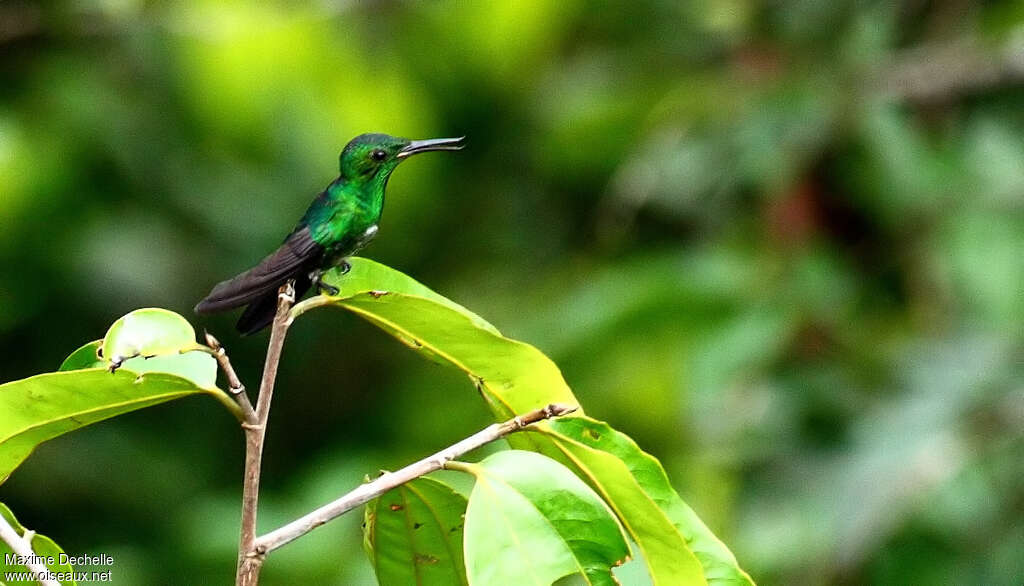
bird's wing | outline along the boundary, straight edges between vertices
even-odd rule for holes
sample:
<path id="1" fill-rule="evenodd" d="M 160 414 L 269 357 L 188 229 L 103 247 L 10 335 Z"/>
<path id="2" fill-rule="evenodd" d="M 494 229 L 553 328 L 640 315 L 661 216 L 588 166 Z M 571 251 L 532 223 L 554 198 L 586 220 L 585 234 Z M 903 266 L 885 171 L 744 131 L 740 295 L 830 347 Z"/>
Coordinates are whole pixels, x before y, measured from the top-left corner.
<path id="1" fill-rule="evenodd" d="M 225 310 L 244 305 L 281 285 L 288 279 L 303 271 L 314 262 L 323 252 L 323 247 L 313 239 L 310 229 L 306 226 L 293 232 L 277 250 L 265 258 L 255 267 L 231 279 L 217 284 L 206 298 L 194 308 L 197 313 L 211 313 Z"/>

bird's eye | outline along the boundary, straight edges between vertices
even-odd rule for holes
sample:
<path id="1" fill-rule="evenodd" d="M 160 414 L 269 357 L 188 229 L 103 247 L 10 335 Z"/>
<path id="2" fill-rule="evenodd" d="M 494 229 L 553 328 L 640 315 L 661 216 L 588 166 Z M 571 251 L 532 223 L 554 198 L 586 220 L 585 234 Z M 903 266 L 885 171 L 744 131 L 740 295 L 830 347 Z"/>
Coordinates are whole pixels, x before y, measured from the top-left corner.
<path id="1" fill-rule="evenodd" d="M 384 150 L 379 149 L 372 151 L 371 155 L 372 159 L 376 161 L 382 161 L 386 158 L 387 154 Z"/>

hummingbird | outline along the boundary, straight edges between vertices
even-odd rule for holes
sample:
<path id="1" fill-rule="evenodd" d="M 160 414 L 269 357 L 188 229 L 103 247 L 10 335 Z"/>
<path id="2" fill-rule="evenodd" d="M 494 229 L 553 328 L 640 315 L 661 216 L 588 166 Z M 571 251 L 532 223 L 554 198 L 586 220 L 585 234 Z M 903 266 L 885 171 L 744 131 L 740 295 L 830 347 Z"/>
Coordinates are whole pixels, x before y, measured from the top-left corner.
<path id="1" fill-rule="evenodd" d="M 353 138 L 339 155 L 339 176 L 314 199 L 298 223 L 279 248 L 267 256 L 254 267 L 228 280 L 219 283 L 193 308 L 197 314 L 215 313 L 247 305 L 235 327 L 245 336 L 257 332 L 272 322 L 276 311 L 279 286 L 293 279 L 296 299 L 300 298 L 311 288 L 336 296 L 338 289 L 320 280 L 324 272 L 337 266 L 345 273 L 350 268 L 345 259 L 364 246 L 377 234 L 383 208 L 387 183 L 393 171 L 405 158 L 424 152 L 462 150 L 465 137 L 412 140 L 381 134 L 363 134 Z"/>

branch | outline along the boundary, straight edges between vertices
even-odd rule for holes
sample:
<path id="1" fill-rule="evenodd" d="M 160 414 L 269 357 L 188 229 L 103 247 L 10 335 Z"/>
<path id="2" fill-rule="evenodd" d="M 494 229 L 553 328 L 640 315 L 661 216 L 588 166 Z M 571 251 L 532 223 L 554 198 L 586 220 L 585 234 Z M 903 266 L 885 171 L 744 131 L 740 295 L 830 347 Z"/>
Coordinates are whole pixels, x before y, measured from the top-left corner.
<path id="1" fill-rule="evenodd" d="M 1018 84 L 1024 80 L 1024 43 L 1015 40 L 1002 47 L 991 48 L 984 45 L 978 39 L 966 38 L 943 44 L 932 44 L 904 50 L 896 54 L 887 70 L 882 71 L 876 83 L 884 94 L 919 102 L 936 102 L 958 97 L 962 95 L 1004 85 Z"/>
<path id="2" fill-rule="evenodd" d="M 268 553 L 288 543 L 351 510 L 411 480 L 441 469 L 451 460 L 488 443 L 543 420 L 572 413 L 578 407 L 558 404 L 551 405 L 513 418 L 501 424 L 494 424 L 447 448 L 397 471 L 385 473 L 371 482 L 361 485 L 347 494 L 257 539 L 246 555 L 247 558 L 262 558 Z"/>
<path id="3" fill-rule="evenodd" d="M 256 414 L 243 385 L 237 375 L 222 345 L 212 334 L 206 331 L 205 336 L 208 345 L 211 350 L 210 354 L 215 358 L 226 377 L 229 385 L 228 394 L 238 405 L 242 412 L 242 423 L 257 424 Z"/>
<path id="4" fill-rule="evenodd" d="M 242 425 L 246 433 L 246 449 L 238 568 L 236 575 L 236 586 L 255 586 L 258 582 L 264 556 L 252 555 L 256 534 L 257 512 L 262 454 L 269 411 L 285 336 L 290 323 L 289 312 L 295 300 L 294 282 L 290 281 L 279 289 L 277 311 L 272 325 L 265 364 L 255 411 L 255 423 Z"/>
<path id="5" fill-rule="evenodd" d="M 47 586 L 60 586 L 59 582 L 43 578 L 51 574 L 50 570 L 42 564 L 34 561 L 38 557 L 31 547 L 31 540 L 34 533 L 26 529 L 24 536 L 19 535 L 15 529 L 10 525 L 4 517 L 0 514 L 0 538 L 9 545 L 15 554 L 23 557 L 26 561 L 23 565 L 34 574 L 40 584 Z"/>

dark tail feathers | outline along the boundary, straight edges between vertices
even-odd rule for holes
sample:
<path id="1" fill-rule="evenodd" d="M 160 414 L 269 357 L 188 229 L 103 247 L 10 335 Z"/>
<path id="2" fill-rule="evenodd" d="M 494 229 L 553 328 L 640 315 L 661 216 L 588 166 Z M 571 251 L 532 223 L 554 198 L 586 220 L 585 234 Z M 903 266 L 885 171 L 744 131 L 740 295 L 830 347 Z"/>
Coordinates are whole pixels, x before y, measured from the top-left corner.
<path id="1" fill-rule="evenodd" d="M 240 317 L 235 328 L 243 335 L 250 335 L 256 333 L 271 324 L 276 313 L 278 297 L 278 293 L 276 289 L 250 302 Z M 295 286 L 295 299 L 299 299 L 309 290 L 311 283 L 308 277 L 304 276 L 296 279 Z"/>

